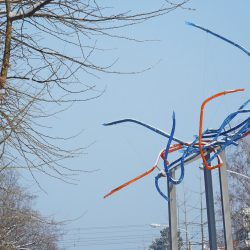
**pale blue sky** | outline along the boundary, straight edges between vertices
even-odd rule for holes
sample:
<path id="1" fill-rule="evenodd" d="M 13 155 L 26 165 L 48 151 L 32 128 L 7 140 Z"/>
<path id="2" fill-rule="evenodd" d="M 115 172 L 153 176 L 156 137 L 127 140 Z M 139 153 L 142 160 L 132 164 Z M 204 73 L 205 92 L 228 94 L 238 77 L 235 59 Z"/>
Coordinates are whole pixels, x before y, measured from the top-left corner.
<path id="1" fill-rule="evenodd" d="M 176 135 L 184 140 L 192 140 L 194 135 L 198 133 L 198 122 L 200 103 L 207 97 L 220 91 L 242 87 L 246 89 L 245 93 L 234 94 L 215 101 L 207 108 L 205 127 L 217 127 L 228 113 L 235 110 L 249 97 L 250 68 L 250 58 L 234 47 L 201 31 L 185 25 L 185 21 L 191 21 L 208 28 L 250 49 L 249 11 L 250 1 L 192 1 L 187 5 L 196 11 L 179 10 L 136 26 L 125 29 L 120 33 L 140 39 L 152 39 L 160 41 L 138 43 L 120 39 L 100 39 L 98 43 L 103 47 L 114 49 L 95 56 L 96 62 L 109 63 L 118 57 L 119 61 L 113 68 L 124 71 L 137 71 L 153 65 L 152 69 L 143 73 L 134 75 L 121 75 L 101 74 L 99 79 L 91 78 L 91 82 L 96 82 L 99 91 L 106 87 L 106 92 L 99 98 L 88 102 L 78 103 L 65 113 L 59 115 L 53 123 L 56 133 L 69 135 L 82 129 L 85 131 L 71 144 L 83 147 L 95 142 L 86 150 L 87 154 L 69 162 L 69 166 L 85 170 L 100 169 L 92 174 L 85 173 L 80 175 L 78 185 L 74 186 L 43 176 L 40 179 L 41 185 L 47 190 L 48 196 L 33 186 L 39 196 L 36 206 L 44 215 L 53 215 L 57 220 L 72 219 L 84 214 L 80 219 L 68 224 L 67 228 L 84 228 L 90 235 L 76 233 L 69 238 L 97 237 L 97 231 L 101 230 L 103 237 L 105 229 L 91 229 L 91 227 L 104 227 L 119 226 L 112 231 L 119 231 L 122 225 L 127 231 L 122 236 L 128 236 L 130 231 L 146 237 L 135 237 L 131 243 L 117 239 L 118 244 L 110 245 L 106 238 L 106 245 L 90 246 L 91 241 L 86 239 L 74 245 L 70 243 L 68 249 L 142 249 L 147 246 L 149 237 L 143 230 L 149 230 L 150 235 L 155 232 L 146 225 L 152 223 L 167 223 L 167 204 L 157 193 L 154 186 L 154 178 L 156 172 L 135 184 L 123 190 L 106 200 L 102 199 L 103 195 L 119 185 L 140 173 L 152 167 L 159 151 L 166 145 L 166 139 L 135 125 L 129 124 L 103 128 L 102 123 L 124 118 L 135 118 L 146 122 L 166 131 L 171 130 L 171 116 L 174 109 L 176 113 Z M 197 194 L 190 192 L 199 188 L 198 162 L 186 170 L 185 185 L 191 204 L 197 203 Z M 142 5 L 148 9 L 159 6 L 162 1 L 106 1 L 109 6 L 115 5 L 122 9 L 135 9 L 140 10 Z M 182 201 L 183 186 L 177 188 Z M 142 225 L 135 230 L 127 225 Z M 190 211 L 189 218 L 194 217 L 195 211 Z M 115 232 L 106 234 L 111 237 Z M 82 77 L 90 78 L 83 73 Z"/>

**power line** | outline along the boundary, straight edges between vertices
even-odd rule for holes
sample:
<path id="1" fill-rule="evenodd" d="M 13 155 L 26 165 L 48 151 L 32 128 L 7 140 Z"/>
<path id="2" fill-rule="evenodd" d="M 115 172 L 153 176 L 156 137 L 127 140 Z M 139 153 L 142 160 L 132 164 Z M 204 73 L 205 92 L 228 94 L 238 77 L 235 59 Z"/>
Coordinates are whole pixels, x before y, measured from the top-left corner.
<path id="1" fill-rule="evenodd" d="M 96 229 L 105 230 L 112 228 L 129 228 L 133 227 L 131 228 L 144 227 L 149 227 L 149 224 L 130 224 L 132 225 L 127 225 L 111 226 L 95 227 L 84 227 L 74 228 L 68 229 L 72 231 L 75 230 L 92 230 Z"/>
<path id="2" fill-rule="evenodd" d="M 105 246 L 110 250 L 111 250 L 112 245 L 116 245 L 118 244 L 122 246 L 122 249 L 121 249 L 119 245 L 119 250 L 125 249 L 138 249 L 138 247 L 134 247 L 132 248 L 131 244 L 136 245 L 144 244 L 147 245 L 151 244 L 154 239 L 160 236 L 158 231 L 153 230 L 149 228 L 149 224 L 134 224 L 130 225 L 107 226 L 103 227 L 86 227 L 72 228 L 67 230 L 68 232 L 60 242 L 63 249 L 72 249 L 80 247 L 96 247 L 100 246 L 102 250 L 103 250 Z M 145 249 L 144 248 L 139 249 Z"/>
<path id="3" fill-rule="evenodd" d="M 86 244 L 79 244 L 75 243 L 69 244 L 63 244 L 62 247 L 78 247 L 87 246 L 85 247 L 90 246 L 102 246 L 124 244 L 137 244 L 139 243 L 137 239 L 136 240 L 130 241 L 126 241 L 114 242 L 112 241 L 104 243 L 102 242 L 98 243 Z M 150 244 L 151 242 L 151 240 L 147 239 L 146 238 L 143 242 L 146 244 Z"/>
<path id="4" fill-rule="evenodd" d="M 113 237 L 115 236 L 98 237 L 91 237 L 87 238 L 83 237 L 77 237 L 63 240 L 61 240 L 61 242 L 76 241 L 87 241 L 108 240 L 115 240 L 126 239 L 142 238 L 147 237 L 149 236 L 155 238 L 153 237 L 158 237 L 158 235 L 150 234 L 144 234 L 142 235 L 120 235 Z"/>
<path id="5" fill-rule="evenodd" d="M 109 234 L 121 233 L 136 232 L 151 232 L 156 230 L 150 229 L 131 229 L 129 230 L 119 230 L 113 231 L 115 230 L 109 231 L 90 231 L 92 232 L 84 231 L 74 232 L 68 231 L 70 232 L 65 234 L 68 236 L 71 235 L 75 235 L 77 233 L 79 235 L 84 234 L 84 235 L 88 234 L 86 235 L 97 234 L 99 235 L 102 234 L 100 235 L 104 234 L 102 235 Z"/>

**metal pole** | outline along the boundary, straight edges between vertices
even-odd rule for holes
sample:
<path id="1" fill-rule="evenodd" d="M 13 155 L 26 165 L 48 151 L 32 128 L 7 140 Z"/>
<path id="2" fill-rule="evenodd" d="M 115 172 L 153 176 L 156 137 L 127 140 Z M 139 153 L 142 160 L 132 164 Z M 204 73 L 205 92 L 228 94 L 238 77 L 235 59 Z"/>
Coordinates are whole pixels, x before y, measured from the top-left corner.
<path id="1" fill-rule="evenodd" d="M 213 190 L 212 181 L 212 177 L 211 170 L 206 170 L 208 169 L 204 168 L 204 172 L 205 188 L 206 197 L 207 215 L 208 225 L 209 237 L 209 241 L 210 249 L 213 250 L 217 250 L 217 246 L 216 227 L 215 216 L 214 205 Z M 206 157 L 207 161 L 210 157 L 210 154 L 207 154 Z"/>
<path id="2" fill-rule="evenodd" d="M 176 190 L 176 185 L 174 185 L 169 182 L 168 183 L 168 195 L 169 199 L 168 206 L 169 224 L 169 232 L 170 246 L 170 250 L 177 250 L 178 248 L 178 240 L 177 221 L 177 209 Z M 175 176 L 174 171 L 172 175 L 173 177 Z"/>
<path id="3" fill-rule="evenodd" d="M 202 250 L 204 250 L 204 230 L 203 225 L 204 227 L 203 218 L 203 193 L 202 188 L 201 173 L 200 176 L 200 212 L 201 218 L 199 219 L 201 219 L 200 223 L 201 229 L 201 242 Z"/>
<path id="4" fill-rule="evenodd" d="M 222 167 L 220 167 L 219 172 L 220 185 L 221 197 L 222 208 L 223 220 L 224 233 L 225 249 L 228 250 L 233 250 L 233 240 L 232 235 L 231 216 L 229 199 L 228 182 L 227 177 L 226 162 L 226 158 L 225 151 L 220 154 L 220 155 L 224 163 Z"/>
<path id="5" fill-rule="evenodd" d="M 185 229 L 186 245 L 186 249 L 188 249 L 188 244 L 189 240 L 188 233 L 187 218 L 187 214 L 186 203 L 186 196 L 184 187 L 184 183 L 183 185 L 183 189 L 184 201 L 184 213 L 185 225 Z"/>

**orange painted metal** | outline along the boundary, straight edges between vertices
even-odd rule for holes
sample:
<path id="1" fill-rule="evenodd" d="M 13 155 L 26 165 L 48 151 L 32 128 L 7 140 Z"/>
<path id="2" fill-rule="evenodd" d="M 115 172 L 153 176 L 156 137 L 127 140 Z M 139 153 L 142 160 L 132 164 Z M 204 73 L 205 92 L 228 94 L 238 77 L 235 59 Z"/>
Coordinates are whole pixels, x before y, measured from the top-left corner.
<path id="1" fill-rule="evenodd" d="M 149 170 L 141 174 L 135 178 L 125 183 L 114 189 L 110 192 L 103 197 L 106 198 L 111 195 L 127 186 L 146 176 L 153 172 L 157 167 L 157 165 L 156 165 Z"/>
<path id="2" fill-rule="evenodd" d="M 202 140 L 203 118 L 204 120 L 204 109 L 207 103 L 214 99 L 224 95 L 237 92 L 243 91 L 245 90 L 241 88 L 239 89 L 232 90 L 220 92 L 208 98 L 202 103 L 200 112 L 199 133 L 198 143 L 195 144 L 195 146 L 198 146 L 204 164 L 207 170 L 210 170 L 218 168 L 222 166 L 223 164 L 222 160 L 219 155 L 217 156 L 218 164 L 214 166 L 209 166 L 209 165 L 206 160 L 205 155 L 205 154 L 202 147 L 208 143 L 212 141 L 208 140 Z M 141 179 L 150 174 L 157 168 L 159 169 L 158 166 L 159 157 L 161 157 L 164 161 L 165 149 L 160 152 L 160 153 L 157 159 L 157 161 L 155 165 L 150 169 L 125 183 L 114 189 L 104 196 L 104 198 L 106 198 L 111 195 L 115 193 L 129 185 Z M 179 150 L 183 148 L 183 144 L 178 143 L 180 144 L 173 144 L 170 148 L 168 153 L 172 153 Z M 216 149 L 211 148 L 212 152 L 216 153 Z M 250 131 L 243 136 L 245 137 L 249 135 Z M 185 147 L 186 146 L 192 145 L 189 143 L 185 143 Z M 169 162 L 166 163 L 169 164 Z"/>
<path id="3" fill-rule="evenodd" d="M 214 99 L 227 94 L 244 91 L 244 89 L 242 88 L 239 89 L 231 90 L 220 92 L 206 99 L 205 100 L 202 104 L 201 106 L 200 113 L 199 131 L 199 143 L 198 143 L 201 156 L 204 164 L 207 170 L 210 170 L 218 168 L 222 166 L 224 164 L 221 162 L 220 161 L 217 165 L 213 166 L 209 166 L 205 157 L 205 155 L 203 151 L 202 144 L 204 145 L 204 142 L 202 142 L 202 133 L 203 125 L 204 113 L 204 109 L 207 103 Z"/>

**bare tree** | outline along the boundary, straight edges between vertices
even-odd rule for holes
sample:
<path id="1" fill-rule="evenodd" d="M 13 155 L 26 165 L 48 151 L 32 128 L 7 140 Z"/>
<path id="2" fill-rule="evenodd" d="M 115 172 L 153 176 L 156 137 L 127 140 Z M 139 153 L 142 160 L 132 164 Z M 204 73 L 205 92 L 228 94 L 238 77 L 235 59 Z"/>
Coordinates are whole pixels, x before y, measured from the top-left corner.
<path id="1" fill-rule="evenodd" d="M 250 176 L 250 145 L 248 140 L 246 139 L 240 141 L 237 148 L 233 148 L 227 152 L 228 180 L 231 212 L 233 237 L 236 245 L 236 249 L 245 249 L 244 245 L 240 246 L 238 245 L 240 241 L 249 240 L 250 224 L 250 218 L 249 214 L 250 210 L 250 184 L 249 180 Z M 218 224 L 222 228 L 217 231 L 217 235 L 218 243 L 223 246 L 225 244 L 224 239 L 224 234 L 222 221 L 221 200 L 220 194 L 217 197 L 217 213 L 219 220 L 217 220 Z"/>
<path id="2" fill-rule="evenodd" d="M 136 39 L 119 34 L 118 30 L 170 12 L 178 8 L 185 8 L 186 0 L 179 3 L 173 3 L 169 1 L 164 1 L 164 5 L 155 10 L 141 13 L 134 13 L 130 11 L 119 12 L 114 8 L 103 7 L 95 0 L 0 0 L 0 16 L 1 20 L 0 27 L 0 51 L 2 55 L 2 62 L 0 80 L 0 148 L 1 170 L 8 167 L 17 168 L 28 168 L 32 174 L 34 169 L 61 179 L 67 179 L 68 172 L 64 171 L 61 164 L 62 160 L 76 156 L 80 153 L 81 149 L 64 149 L 56 146 L 55 140 L 62 140 L 66 139 L 50 136 L 46 126 L 42 126 L 42 121 L 46 122 L 48 117 L 55 115 L 45 111 L 51 104 L 63 109 L 63 104 L 71 104 L 77 101 L 85 101 L 99 96 L 103 92 L 97 91 L 95 85 L 79 77 L 81 71 L 93 77 L 100 72 L 109 73 L 123 73 L 112 70 L 113 62 L 103 66 L 95 62 L 92 56 L 93 52 L 104 51 L 96 45 L 98 39 L 101 35 L 111 39 L 118 38 L 137 41 Z"/>
<path id="3" fill-rule="evenodd" d="M 31 195 L 22 187 L 18 183 L 17 175 L 12 171 L 5 171 L 0 174 L 0 249 L 7 250 L 20 250 L 29 249 L 54 250 L 59 249 L 57 245 L 59 234 L 59 230 L 58 226 L 55 222 L 44 218 L 36 211 L 32 210 L 32 203 L 35 197 Z"/>
<path id="4" fill-rule="evenodd" d="M 235 231 L 242 227 L 246 224 L 250 225 L 250 217 L 244 216 L 244 209 L 250 209 L 250 183 L 249 179 L 243 176 L 250 176 L 250 143 L 246 140 L 242 140 L 237 148 L 234 153 L 231 154 L 228 159 L 229 170 L 234 171 L 229 174 L 230 178 L 229 181 L 229 185 L 231 204 L 233 222 L 233 226 Z"/>

